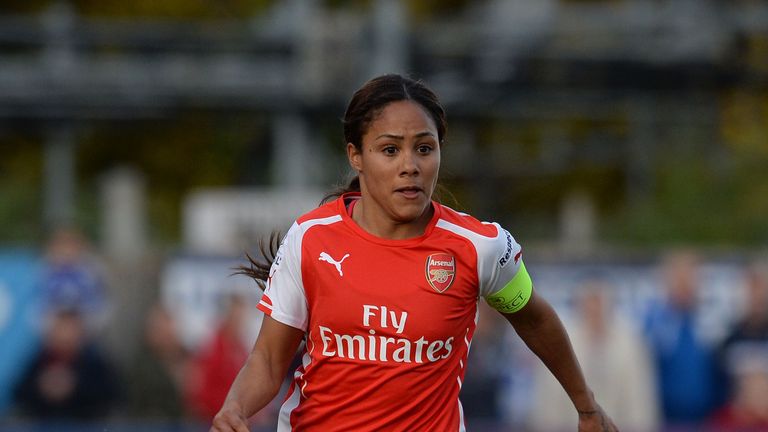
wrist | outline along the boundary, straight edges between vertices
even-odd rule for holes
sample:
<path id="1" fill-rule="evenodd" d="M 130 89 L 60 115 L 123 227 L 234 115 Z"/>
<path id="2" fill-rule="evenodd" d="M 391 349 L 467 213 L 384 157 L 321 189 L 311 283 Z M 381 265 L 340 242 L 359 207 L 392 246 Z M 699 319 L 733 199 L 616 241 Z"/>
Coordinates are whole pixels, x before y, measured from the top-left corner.
<path id="1" fill-rule="evenodd" d="M 595 400 L 593 393 L 588 390 L 581 394 L 577 395 L 573 398 L 573 403 L 576 410 L 580 415 L 590 415 L 594 414 L 599 411 L 599 407 Z"/>
<path id="2" fill-rule="evenodd" d="M 236 413 L 240 415 L 243 415 L 243 409 L 242 407 L 237 401 L 233 400 L 226 400 L 221 410 L 223 411 L 227 411 Z"/>

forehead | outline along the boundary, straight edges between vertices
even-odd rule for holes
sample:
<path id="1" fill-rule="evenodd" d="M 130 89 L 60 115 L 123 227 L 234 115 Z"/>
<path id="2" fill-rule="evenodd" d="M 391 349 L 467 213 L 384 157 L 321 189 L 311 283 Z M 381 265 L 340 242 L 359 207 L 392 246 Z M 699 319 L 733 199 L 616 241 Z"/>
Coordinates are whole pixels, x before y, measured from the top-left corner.
<path id="1" fill-rule="evenodd" d="M 373 119 L 365 134 L 378 133 L 397 133 L 400 135 L 430 131 L 437 137 L 437 128 L 434 121 L 429 113 L 420 104 L 407 100 L 391 102 L 383 108 L 379 112 Z"/>

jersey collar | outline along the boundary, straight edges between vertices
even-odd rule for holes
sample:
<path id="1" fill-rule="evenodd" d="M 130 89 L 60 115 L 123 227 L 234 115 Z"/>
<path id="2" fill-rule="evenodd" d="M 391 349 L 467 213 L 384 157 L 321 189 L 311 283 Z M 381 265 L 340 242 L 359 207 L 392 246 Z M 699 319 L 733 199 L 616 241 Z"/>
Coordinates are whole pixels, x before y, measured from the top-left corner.
<path id="1" fill-rule="evenodd" d="M 337 199 L 337 210 L 345 224 L 358 235 L 371 242 L 383 245 L 401 247 L 416 245 L 420 243 L 430 236 L 440 218 L 442 209 L 440 204 L 433 200 L 431 204 L 434 210 L 432 218 L 427 225 L 423 234 L 417 237 L 405 239 L 388 239 L 376 236 L 366 231 L 355 222 L 349 214 L 347 204 L 352 200 L 357 200 L 361 198 L 360 192 L 350 192 L 344 194 Z"/>

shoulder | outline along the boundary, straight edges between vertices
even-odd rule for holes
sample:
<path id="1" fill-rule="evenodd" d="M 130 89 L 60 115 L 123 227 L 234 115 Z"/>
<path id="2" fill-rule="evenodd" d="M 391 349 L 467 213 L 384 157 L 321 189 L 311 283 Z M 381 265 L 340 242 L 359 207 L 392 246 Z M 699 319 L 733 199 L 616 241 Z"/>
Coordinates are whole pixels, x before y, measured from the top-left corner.
<path id="1" fill-rule="evenodd" d="M 446 206 L 441 206 L 441 212 L 437 227 L 449 231 L 470 241 L 474 247 L 480 260 L 496 260 L 500 266 L 504 266 L 512 259 L 517 262 L 520 256 L 520 246 L 508 231 L 495 222 L 483 222 L 467 214 L 456 211 Z"/>
<path id="2" fill-rule="evenodd" d="M 437 226 L 441 228 L 465 237 L 494 238 L 500 236 L 502 229 L 497 223 L 482 222 L 472 216 L 465 213 L 459 212 L 449 207 L 440 204 L 436 204 L 440 207 L 440 217 Z"/>
<path id="3" fill-rule="evenodd" d="M 340 201 L 337 199 L 322 205 L 312 210 L 297 218 L 296 223 L 301 226 L 306 226 L 326 222 L 330 219 L 336 219 L 341 220 L 341 216 L 339 212 Z"/>
<path id="4" fill-rule="evenodd" d="M 339 208 L 340 204 L 338 200 L 335 200 L 322 205 L 300 216 L 293 224 L 285 236 L 285 241 L 290 242 L 300 242 L 303 237 L 312 227 L 319 226 L 326 226 L 334 224 L 341 221 L 342 217 L 339 213 Z"/>

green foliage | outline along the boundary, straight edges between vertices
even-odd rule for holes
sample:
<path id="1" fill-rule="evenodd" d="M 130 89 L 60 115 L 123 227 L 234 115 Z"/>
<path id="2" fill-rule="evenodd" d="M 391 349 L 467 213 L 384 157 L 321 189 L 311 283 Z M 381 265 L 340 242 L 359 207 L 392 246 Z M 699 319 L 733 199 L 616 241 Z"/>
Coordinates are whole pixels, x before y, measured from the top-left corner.
<path id="1" fill-rule="evenodd" d="M 263 183 L 267 181 L 266 166 L 267 158 L 261 156 L 266 150 L 265 127 L 258 117 L 245 115 L 219 116 L 202 113 L 188 113 L 177 118 L 155 121 L 104 124 L 97 128 L 81 143 L 78 153 L 78 172 L 86 189 L 96 190 L 100 176 L 111 168 L 122 166 L 134 167 L 146 176 L 148 207 L 151 236 L 161 242 L 174 242 L 179 240 L 182 203 L 187 194 L 196 188 Z"/>
<path id="2" fill-rule="evenodd" d="M 71 3 L 78 12 L 86 16 L 99 17 L 112 17 L 127 18 L 131 17 L 185 19 L 241 18 L 254 16 L 262 13 L 274 4 L 274 0 L 166 0 L 160 1 L 148 0 L 115 1 L 103 0 L 72 0 Z M 45 10 L 53 4 L 53 0 L 3 0 L 0 4 L 0 14 L 34 14 Z"/>
<path id="3" fill-rule="evenodd" d="M 654 162 L 653 191 L 645 201 L 633 206 L 627 205 L 607 227 L 608 238 L 618 242 L 645 245 L 689 244 L 731 246 L 760 246 L 768 242 L 768 132 L 768 95 L 760 92 L 748 94 L 740 91 L 735 91 L 723 96 L 720 129 L 722 136 L 710 138 L 723 144 L 707 147 L 706 143 L 664 143 Z"/>
<path id="4" fill-rule="evenodd" d="M 365 10 L 371 7 L 371 0 L 323 0 L 321 3 L 324 7 L 332 9 L 356 9 Z"/>
<path id="5" fill-rule="evenodd" d="M 166 0 L 160 1 L 148 0 L 115 1 L 93 0 L 73 0 L 74 7 L 85 16 L 120 17 L 136 17 L 186 19 L 237 18 L 253 16 L 262 12 L 272 5 L 273 0 Z"/>
<path id="6" fill-rule="evenodd" d="M 471 2 L 468 0 L 408 0 L 405 1 L 407 9 L 411 15 L 417 20 L 423 20 L 457 14 L 464 10 Z"/>
<path id="7" fill-rule="evenodd" d="M 42 237 L 42 168 L 43 164 L 41 146 L 33 140 L 17 137 L 0 139 L 0 202 L 0 244 L 27 244 L 40 241 Z"/>
<path id="8" fill-rule="evenodd" d="M 51 0 L 3 0 L 0 4 L 0 15 L 5 14 L 30 14 L 37 13 L 45 9 L 51 4 Z"/>
<path id="9" fill-rule="evenodd" d="M 696 90 L 720 103 L 720 118 L 697 119 L 679 113 L 687 109 L 685 101 L 677 103 L 670 118 L 661 105 L 648 124 L 638 123 L 626 112 L 569 113 L 569 106 L 543 106 L 552 113 L 481 119 L 473 117 L 462 119 L 478 154 L 442 168 L 442 179 L 462 207 L 480 216 L 510 221 L 530 238 L 549 239 L 556 237 L 560 208 L 565 197 L 575 190 L 586 192 L 595 202 L 601 237 L 609 242 L 643 246 L 661 246 L 673 244 L 764 245 L 768 240 L 768 97 L 765 78 L 768 71 L 768 35 L 747 35 L 732 60 L 745 77 L 730 90 Z M 111 168 L 128 165 L 146 175 L 151 236 L 162 242 L 178 241 L 182 200 L 197 187 L 269 184 L 271 149 L 267 119 L 248 113 L 183 112 L 161 119 L 88 123 L 93 129 L 78 137 L 76 219 L 92 235 L 99 232 L 99 177 Z M 42 237 L 43 175 L 42 139 L 4 135 L 0 140 L 0 243 L 37 241 Z M 76 11 L 89 17 L 196 20 L 246 18 L 259 14 L 276 4 L 273 0 L 138 0 L 134 1 L 72 0 Z M 347 167 L 337 114 L 311 112 L 314 132 L 328 146 L 325 153 L 331 155 L 327 183 L 341 181 Z M 471 6 L 468 0 L 401 0 L 413 21 L 439 20 L 465 11 Z M 633 195 L 629 143 L 639 135 L 659 141 L 649 144 L 646 192 Z M 0 6 L 0 14 L 36 13 L 55 3 L 49 0 L 4 0 Z M 373 0 L 322 0 L 321 7 L 371 13 Z M 548 74 L 558 76 L 567 70 L 541 68 L 537 82 L 545 89 L 557 89 L 563 79 L 547 79 Z M 665 99 L 651 90 L 644 94 L 617 91 L 617 98 Z M 670 96 L 690 97 L 690 108 L 700 99 L 683 90 Z M 602 77 L 595 76 L 595 92 L 604 92 Z M 573 4 L 611 0 L 567 0 Z M 637 126 L 650 128 L 637 136 Z"/>
<path id="10" fill-rule="evenodd" d="M 727 185 L 715 176 L 711 168 L 700 158 L 680 158 L 672 157 L 658 165 L 654 178 L 656 186 L 653 192 L 646 201 L 625 209 L 609 228 L 613 233 L 614 240 L 643 245 L 708 244 L 730 244 L 734 242 L 733 224 L 729 220 L 730 198 L 726 192 Z"/>

